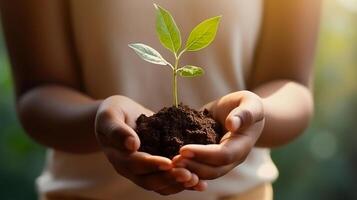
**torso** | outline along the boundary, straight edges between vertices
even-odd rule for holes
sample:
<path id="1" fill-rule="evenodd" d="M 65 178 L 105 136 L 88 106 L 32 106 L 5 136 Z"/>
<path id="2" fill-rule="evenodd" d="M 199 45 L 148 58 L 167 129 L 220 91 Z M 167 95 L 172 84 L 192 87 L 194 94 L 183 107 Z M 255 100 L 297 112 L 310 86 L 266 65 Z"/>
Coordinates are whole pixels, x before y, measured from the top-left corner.
<path id="1" fill-rule="evenodd" d="M 92 96 L 96 98 L 103 98 L 115 94 L 122 94 L 128 96 L 154 110 L 171 104 L 171 74 L 168 68 L 149 64 L 139 59 L 127 45 L 134 42 L 140 42 L 148 44 L 161 52 L 165 58 L 172 61 L 172 55 L 160 45 L 155 32 L 155 12 L 152 1 L 132 0 L 106 0 L 102 1 L 90 0 L 77 0 L 70 2 L 73 29 L 75 42 L 82 69 L 85 89 Z M 179 79 L 179 94 L 181 101 L 192 106 L 197 107 L 226 94 L 237 90 L 244 89 L 244 79 L 248 77 L 261 22 L 262 4 L 261 0 L 246 1 L 242 0 L 222 0 L 218 1 L 212 0 L 185 0 L 175 1 L 160 0 L 154 1 L 171 11 L 179 26 L 184 42 L 192 28 L 205 19 L 219 15 L 224 15 L 216 39 L 211 46 L 202 51 L 183 55 L 182 64 L 192 64 L 203 67 L 206 72 L 205 76 L 193 79 Z"/>

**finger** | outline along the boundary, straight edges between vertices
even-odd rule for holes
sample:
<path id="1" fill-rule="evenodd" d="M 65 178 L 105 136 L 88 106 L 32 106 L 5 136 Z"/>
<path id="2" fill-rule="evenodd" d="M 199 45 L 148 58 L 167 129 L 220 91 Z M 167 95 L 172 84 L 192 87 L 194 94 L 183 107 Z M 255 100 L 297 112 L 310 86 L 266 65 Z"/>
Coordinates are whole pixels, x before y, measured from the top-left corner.
<path id="1" fill-rule="evenodd" d="M 145 175 L 136 176 L 131 180 L 134 180 L 135 183 L 141 187 L 142 187 L 147 190 L 157 191 L 162 190 L 173 185 L 181 184 L 176 181 L 176 180 L 169 172 L 165 171 L 163 172 L 159 172 L 151 174 Z"/>
<path id="2" fill-rule="evenodd" d="M 123 112 L 125 115 L 125 120 L 124 120 L 127 125 L 132 128 L 135 129 L 136 125 L 136 121 L 140 115 L 144 114 L 142 115 L 150 116 L 154 114 L 154 112 L 146 108 L 134 101 L 129 98 L 125 97 L 121 97 L 124 99 L 123 102 L 121 102 L 119 107 L 123 110 Z"/>
<path id="3" fill-rule="evenodd" d="M 213 117 L 215 119 L 220 123 L 225 125 L 227 130 L 233 129 L 239 126 L 239 122 L 235 119 L 231 119 L 232 116 L 235 116 L 233 112 L 230 116 L 230 114 L 236 107 L 241 107 L 241 111 L 238 117 L 242 117 L 241 121 L 245 124 L 253 123 L 251 122 L 261 120 L 263 116 L 261 112 L 263 108 L 260 97 L 253 93 L 249 91 L 240 91 L 238 92 L 231 93 L 215 101 L 210 103 L 205 106 L 210 110 Z M 227 121 L 228 116 L 228 123 Z"/>
<path id="4" fill-rule="evenodd" d="M 225 126 L 227 130 L 232 132 L 236 134 L 239 129 L 244 129 L 249 127 L 257 122 L 263 120 L 264 116 L 263 107 L 262 103 L 260 99 L 256 94 L 250 93 L 249 95 L 245 95 L 242 97 L 240 102 L 237 107 L 232 110 L 231 111 L 228 115 L 225 121 Z"/>
<path id="5" fill-rule="evenodd" d="M 115 149 L 111 148 L 106 148 L 103 150 L 107 156 L 109 160 L 114 166 L 118 172 L 118 173 L 122 174 L 123 170 L 128 173 L 139 175 L 147 174 L 156 172 L 164 170 L 168 170 L 172 168 L 172 163 L 170 159 L 164 157 L 158 156 L 153 156 L 149 154 L 142 152 L 136 152 L 129 154 L 123 154 Z"/>
<path id="6" fill-rule="evenodd" d="M 105 145 L 114 147 L 121 151 L 132 152 L 137 150 L 140 145 L 140 141 L 135 131 L 125 123 L 125 119 L 124 115 L 122 111 L 118 109 L 103 108 L 101 107 L 98 111 L 96 118 L 95 130 L 98 138 L 101 142 L 101 143 Z"/>
<path id="7" fill-rule="evenodd" d="M 180 183 L 176 183 L 178 184 L 171 185 L 163 189 L 155 191 L 158 193 L 162 195 L 169 195 L 178 193 L 186 189 L 185 188 L 181 183 Z"/>
<path id="8" fill-rule="evenodd" d="M 196 174 L 200 178 L 198 179 L 209 180 L 214 179 L 224 175 L 225 174 L 235 166 L 230 165 L 215 167 L 197 162 L 192 160 L 187 159 L 183 159 L 174 164 L 176 165 L 174 166 L 183 167 Z"/>
<path id="9" fill-rule="evenodd" d="M 197 191 L 205 191 L 207 189 L 208 185 L 209 184 L 205 181 L 199 181 L 199 183 L 193 188 Z"/>
<path id="10" fill-rule="evenodd" d="M 199 183 L 199 179 L 197 175 L 193 173 L 191 178 L 192 179 L 184 183 L 184 187 L 186 188 L 190 188 L 195 186 Z"/>
<path id="11" fill-rule="evenodd" d="M 207 189 L 208 185 L 208 184 L 207 182 L 203 180 L 199 180 L 198 184 L 190 188 L 186 188 L 186 190 L 201 191 L 205 191 Z"/>
<path id="12" fill-rule="evenodd" d="M 221 141 L 221 144 L 197 145 L 198 144 L 187 145 L 183 146 L 180 150 L 180 155 L 181 157 L 193 160 L 206 164 L 214 166 L 221 166 L 243 161 L 247 156 L 254 145 L 254 139 L 248 136 L 244 135 L 239 135 L 228 132 Z M 174 159 L 172 164 L 175 164 L 176 159 Z"/>
<path id="13" fill-rule="evenodd" d="M 173 168 L 169 171 L 172 176 L 175 177 L 176 181 L 179 182 L 187 182 L 191 180 L 192 178 L 192 173 L 186 169 L 184 168 Z"/>

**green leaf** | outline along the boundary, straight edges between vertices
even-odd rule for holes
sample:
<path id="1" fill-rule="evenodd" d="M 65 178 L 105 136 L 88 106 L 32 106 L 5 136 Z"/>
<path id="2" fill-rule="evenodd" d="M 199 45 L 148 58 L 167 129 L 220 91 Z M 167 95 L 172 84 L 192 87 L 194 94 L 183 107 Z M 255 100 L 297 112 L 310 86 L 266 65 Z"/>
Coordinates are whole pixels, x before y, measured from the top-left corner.
<path id="1" fill-rule="evenodd" d="M 206 47 L 214 40 L 217 32 L 219 23 L 221 19 L 221 16 L 217 16 L 206 20 L 202 22 L 194 28 L 190 34 L 190 35 L 186 44 L 186 48 L 184 48 L 188 51 L 197 51 Z"/>
<path id="2" fill-rule="evenodd" d="M 156 18 L 156 30 L 160 41 L 163 46 L 168 49 L 174 53 L 177 53 L 181 47 L 181 37 L 180 32 L 171 14 L 166 10 L 158 5 L 154 4 L 155 7 L 157 11 Z"/>
<path id="3" fill-rule="evenodd" d="M 139 57 L 146 61 L 154 64 L 163 65 L 167 65 L 168 63 L 160 54 L 160 53 L 151 47 L 147 45 L 139 43 L 135 43 L 133 44 L 129 44 L 128 46 L 134 50 Z"/>
<path id="4" fill-rule="evenodd" d="M 178 72 L 180 76 L 185 77 L 196 77 L 200 76 L 204 74 L 204 70 L 200 67 L 189 65 L 187 65 L 183 67 L 178 69 L 177 72 Z"/>

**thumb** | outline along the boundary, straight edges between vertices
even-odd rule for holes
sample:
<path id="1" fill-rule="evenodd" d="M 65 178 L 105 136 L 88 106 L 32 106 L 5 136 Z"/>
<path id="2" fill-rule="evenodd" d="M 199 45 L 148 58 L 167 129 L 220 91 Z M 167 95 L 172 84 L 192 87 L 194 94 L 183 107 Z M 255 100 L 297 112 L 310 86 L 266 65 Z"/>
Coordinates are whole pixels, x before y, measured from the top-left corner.
<path id="1" fill-rule="evenodd" d="M 117 122 L 116 126 L 113 131 L 113 142 L 118 142 L 118 145 L 124 149 L 125 150 L 130 152 L 134 152 L 138 150 L 140 146 L 140 139 L 139 139 L 137 134 L 132 128 L 122 121 L 118 122 Z"/>
<path id="2" fill-rule="evenodd" d="M 251 94 L 242 97 L 240 102 L 238 106 L 231 111 L 228 115 L 225 121 L 225 128 L 233 133 L 238 131 L 249 127 L 255 123 L 259 121 L 263 120 L 264 116 L 263 105 L 260 99 L 257 95 L 253 94 Z"/>
<path id="3" fill-rule="evenodd" d="M 133 152 L 138 150 L 140 146 L 140 141 L 135 131 L 129 126 L 125 122 L 125 116 L 123 112 L 117 109 L 106 109 L 102 110 L 99 110 L 96 117 L 96 121 L 95 128 L 97 137 L 102 146 L 110 146 L 115 148 L 123 152 Z"/>

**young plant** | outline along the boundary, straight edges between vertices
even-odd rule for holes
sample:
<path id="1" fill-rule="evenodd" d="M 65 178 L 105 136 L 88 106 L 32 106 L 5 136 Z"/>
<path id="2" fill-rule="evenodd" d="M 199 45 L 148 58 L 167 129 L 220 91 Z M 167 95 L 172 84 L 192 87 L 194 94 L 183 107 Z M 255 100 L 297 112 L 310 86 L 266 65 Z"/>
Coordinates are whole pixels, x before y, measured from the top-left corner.
<path id="1" fill-rule="evenodd" d="M 182 77 L 197 77 L 204 74 L 204 70 L 200 67 L 191 65 L 187 65 L 182 67 L 179 66 L 179 62 L 182 55 L 186 52 L 192 51 L 191 52 L 200 50 L 208 46 L 214 39 L 216 35 L 221 16 L 217 16 L 206 20 L 202 22 L 193 29 L 189 36 L 184 48 L 180 51 L 182 44 L 180 31 L 171 14 L 166 10 L 158 5 L 154 4 L 156 11 L 156 31 L 159 39 L 162 45 L 173 53 L 175 60 L 174 64 L 170 63 L 163 58 L 158 51 L 147 45 L 140 43 L 128 44 L 143 60 L 155 64 L 168 66 L 172 69 L 173 85 L 173 105 L 178 108 L 178 99 L 177 78 L 178 74 Z"/>

